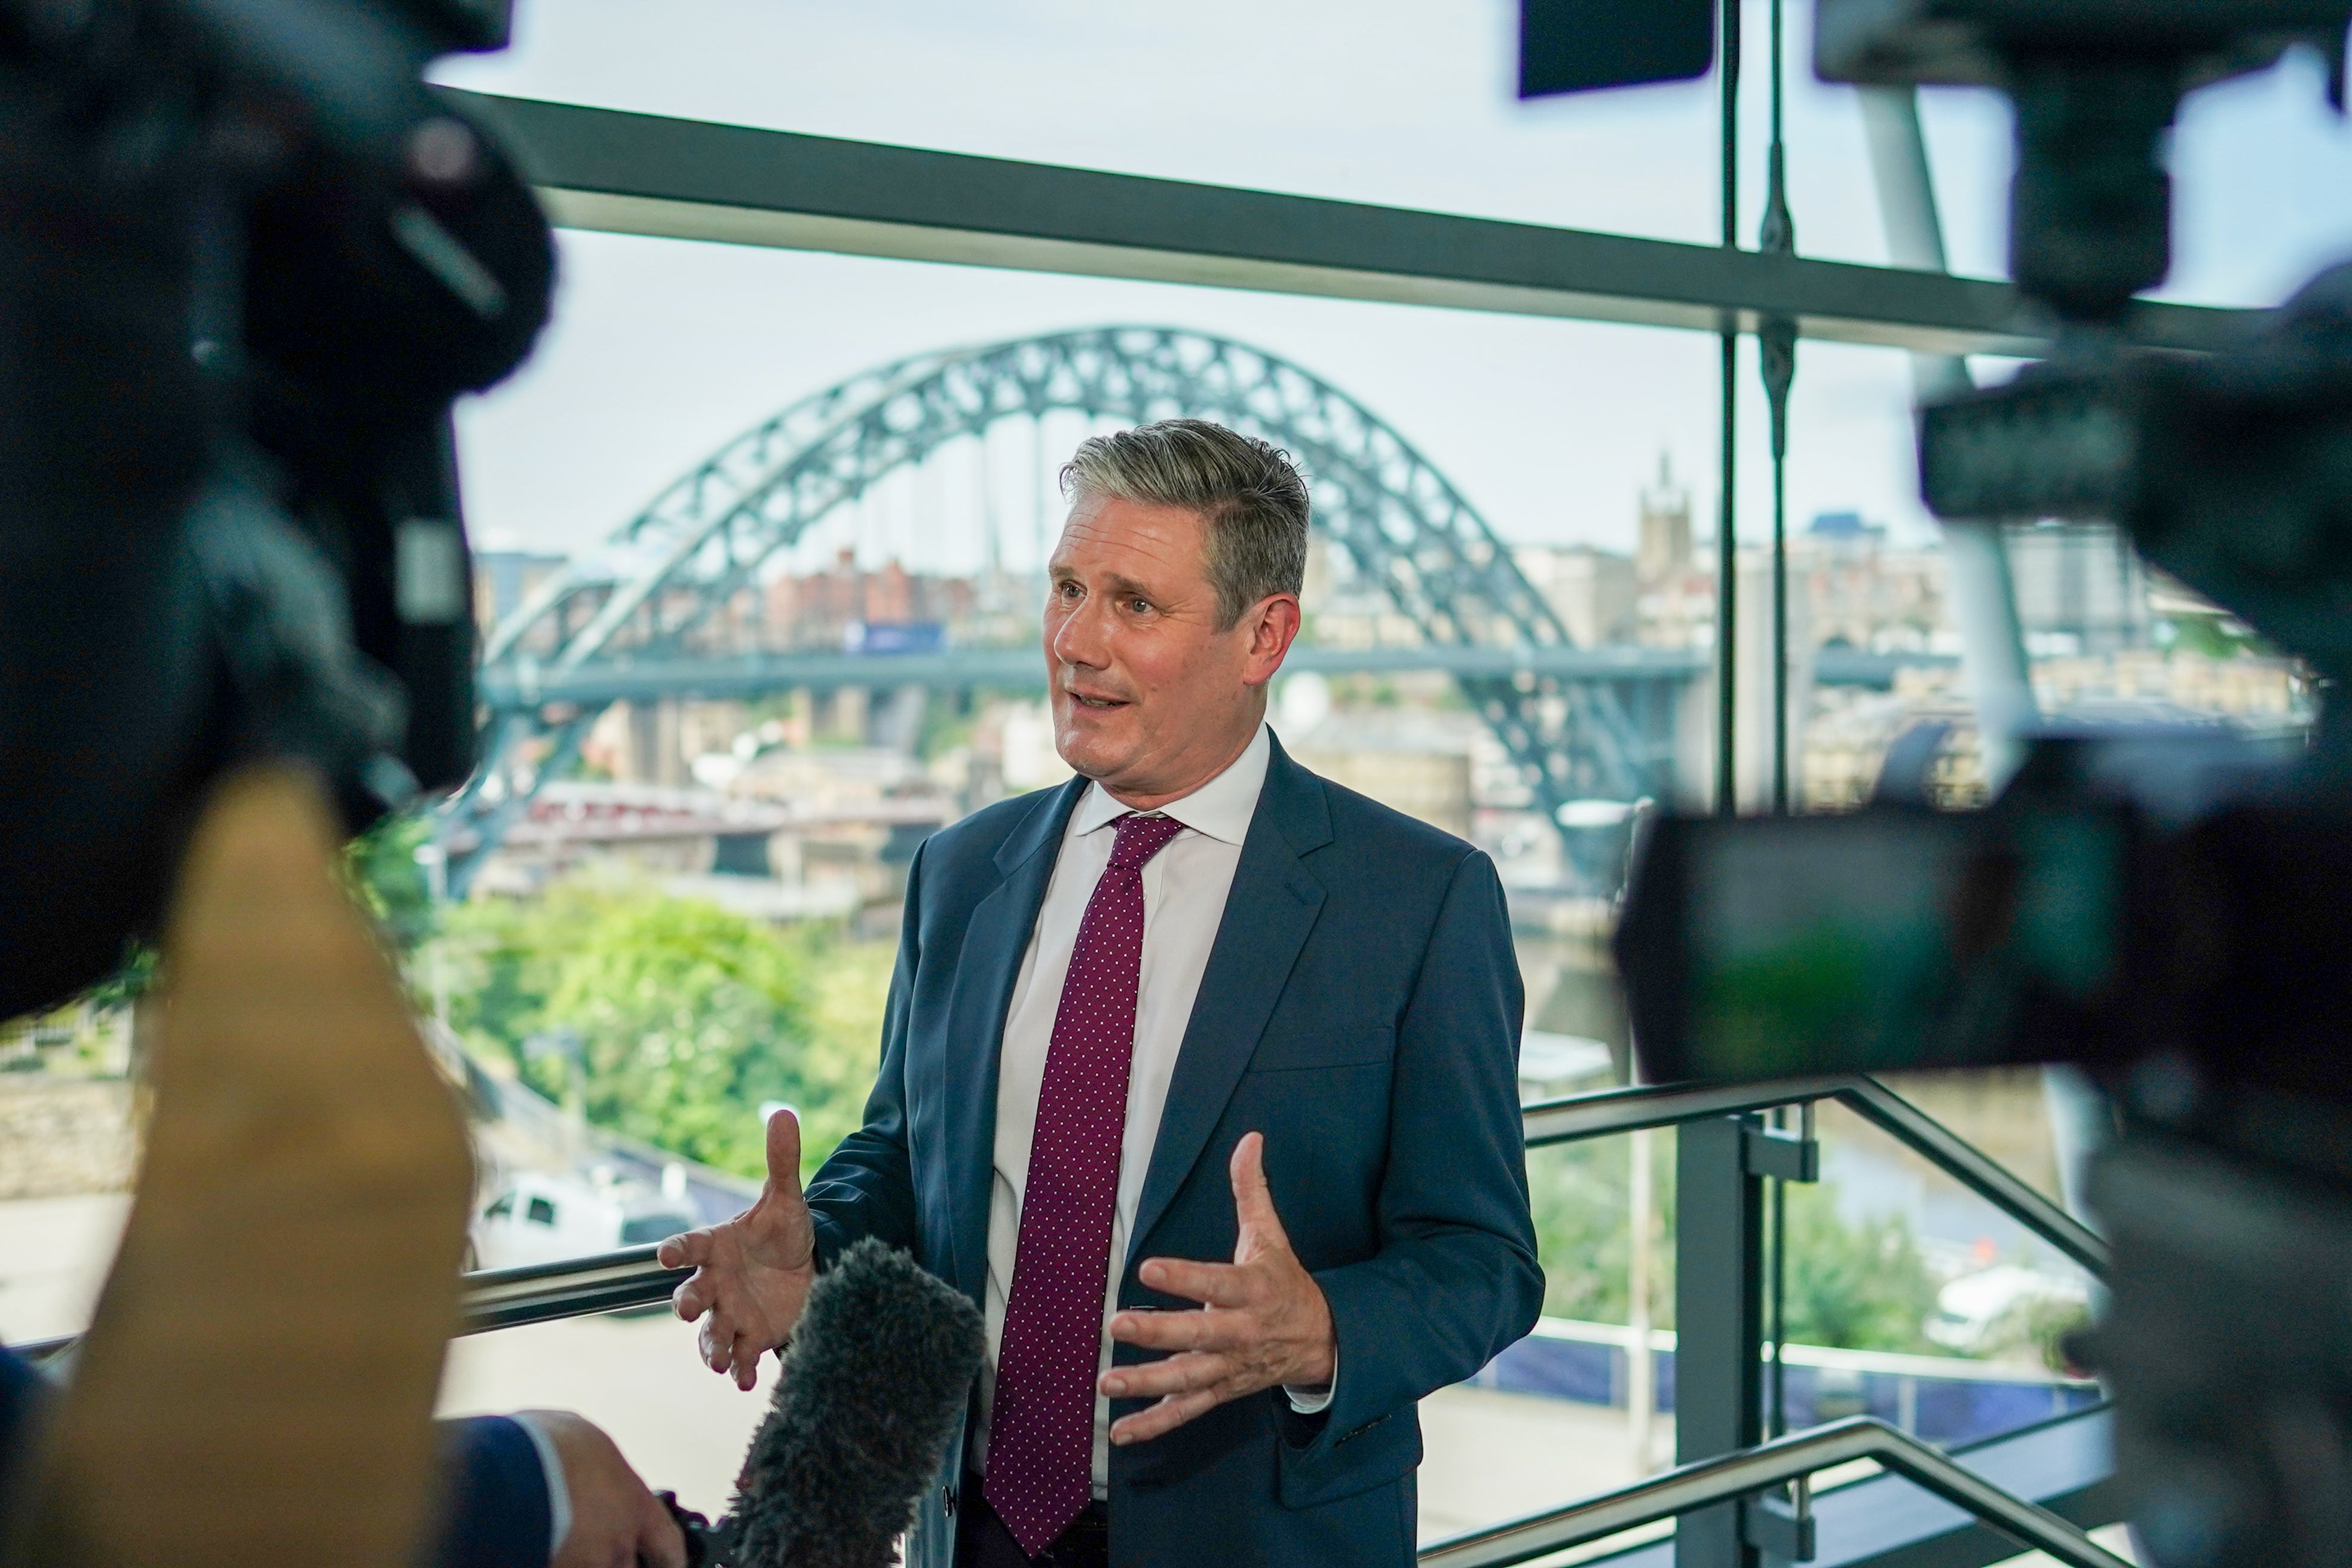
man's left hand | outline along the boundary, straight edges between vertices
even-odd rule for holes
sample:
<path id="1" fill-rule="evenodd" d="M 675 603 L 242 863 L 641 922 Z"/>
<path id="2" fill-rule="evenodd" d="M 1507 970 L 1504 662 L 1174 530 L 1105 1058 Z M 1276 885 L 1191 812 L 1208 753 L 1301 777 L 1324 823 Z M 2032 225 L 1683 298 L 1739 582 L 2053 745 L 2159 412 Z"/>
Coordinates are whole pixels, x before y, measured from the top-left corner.
<path id="1" fill-rule="evenodd" d="M 1240 1140 L 1230 1163 L 1230 1174 L 1240 1229 L 1232 1265 L 1154 1258 L 1141 1264 L 1139 1276 L 1146 1287 L 1203 1303 L 1199 1310 L 1118 1312 L 1109 1322 L 1114 1340 L 1175 1352 L 1162 1361 L 1112 1368 L 1101 1379 L 1101 1393 L 1115 1398 L 1159 1396 L 1157 1403 L 1112 1425 L 1110 1441 L 1123 1446 L 1159 1436 L 1223 1403 L 1279 1385 L 1301 1388 L 1328 1386 L 1335 1372 L 1333 1320 L 1322 1291 L 1294 1254 L 1273 1204 L 1264 1169 L 1262 1135 L 1253 1131 Z"/>

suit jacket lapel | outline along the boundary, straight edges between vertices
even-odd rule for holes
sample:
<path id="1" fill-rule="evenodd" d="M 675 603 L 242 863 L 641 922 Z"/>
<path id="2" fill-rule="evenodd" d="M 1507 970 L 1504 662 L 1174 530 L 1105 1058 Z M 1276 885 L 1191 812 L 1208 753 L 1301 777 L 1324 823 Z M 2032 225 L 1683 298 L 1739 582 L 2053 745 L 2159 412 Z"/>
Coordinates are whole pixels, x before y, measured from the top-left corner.
<path id="1" fill-rule="evenodd" d="M 1249 829 L 1175 1068 L 1130 1239 L 1129 1266 L 1190 1173 L 1240 1080 L 1320 910 L 1326 891 L 1298 858 L 1331 840 L 1328 808 L 1319 780 L 1288 758 L 1275 740 L 1265 785 Z"/>
<path id="2" fill-rule="evenodd" d="M 982 1300 L 985 1283 L 999 1061 L 1009 1004 L 1055 863 L 1067 820 L 1089 783 L 1081 776 L 1047 799 L 998 848 L 993 862 L 1003 880 L 974 907 L 966 929 L 942 1039 L 945 1076 L 945 1146 L 953 1283 L 976 1301 Z"/>

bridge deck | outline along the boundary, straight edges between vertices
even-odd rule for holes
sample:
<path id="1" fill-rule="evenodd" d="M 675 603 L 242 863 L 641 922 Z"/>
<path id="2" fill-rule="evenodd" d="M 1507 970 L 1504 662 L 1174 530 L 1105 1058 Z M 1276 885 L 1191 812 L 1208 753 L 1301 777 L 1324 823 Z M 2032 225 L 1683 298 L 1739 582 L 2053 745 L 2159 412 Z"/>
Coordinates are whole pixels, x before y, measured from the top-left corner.
<path id="1" fill-rule="evenodd" d="M 822 652 L 760 653 L 729 658 L 595 660 L 569 672 L 541 671 L 524 659 L 506 662 L 482 672 L 482 700 L 496 711 L 516 711 L 551 703 L 601 704 L 619 700 L 641 702 L 672 697 L 737 699 L 798 688 L 925 686 L 943 689 L 1044 690 L 1046 682 L 1043 659 L 1034 648 L 972 648 L 936 654 L 870 655 Z M 1430 645 L 1376 648 L 1297 647 L 1285 664 L 1290 671 L 1328 674 L 1437 672 L 1457 677 L 1509 677 L 1522 672 L 1572 681 L 1682 683 L 1712 668 L 1707 650 L 1633 647 L 1564 647 Z M 1903 667 L 1950 667 L 1958 661 L 1948 654 L 1873 654 L 1851 649 L 1821 649 L 1813 657 L 1814 680 L 1824 684 L 1886 687 Z"/>

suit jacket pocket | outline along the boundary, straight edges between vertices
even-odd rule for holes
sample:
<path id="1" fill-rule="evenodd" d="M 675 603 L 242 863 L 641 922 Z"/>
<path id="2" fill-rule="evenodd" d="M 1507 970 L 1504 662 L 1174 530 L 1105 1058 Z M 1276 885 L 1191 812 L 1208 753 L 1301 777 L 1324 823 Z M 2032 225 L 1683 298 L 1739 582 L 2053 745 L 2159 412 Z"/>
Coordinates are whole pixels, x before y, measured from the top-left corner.
<path id="1" fill-rule="evenodd" d="M 1255 1073 L 1289 1071 L 1386 1063 L 1393 1054 L 1394 1030 L 1387 1025 L 1290 1031 L 1277 1024 L 1269 1027 L 1252 1058 L 1248 1070 Z"/>
<path id="2" fill-rule="evenodd" d="M 1299 1510 L 1336 1501 L 1397 1480 L 1412 1470 L 1422 1460 L 1423 1449 L 1416 1408 L 1409 1405 L 1333 1443 L 1300 1447 L 1278 1442 L 1278 1499 L 1284 1508 Z"/>

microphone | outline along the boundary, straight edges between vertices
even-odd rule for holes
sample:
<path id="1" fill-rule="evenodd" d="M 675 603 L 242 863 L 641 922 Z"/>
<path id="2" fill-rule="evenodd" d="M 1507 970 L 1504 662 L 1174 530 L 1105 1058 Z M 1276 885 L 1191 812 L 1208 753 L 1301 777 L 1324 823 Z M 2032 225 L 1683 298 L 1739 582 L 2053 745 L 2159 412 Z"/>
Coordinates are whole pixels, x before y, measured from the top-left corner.
<path id="1" fill-rule="evenodd" d="M 815 1283 L 785 1351 L 771 1411 L 747 1452 L 730 1516 L 712 1526 L 661 1493 L 687 1535 L 690 1568 L 885 1568 L 967 1411 L 971 1388 L 984 1355 L 982 1315 L 969 1299 L 886 1243 L 869 1237 L 853 1246 Z"/>

